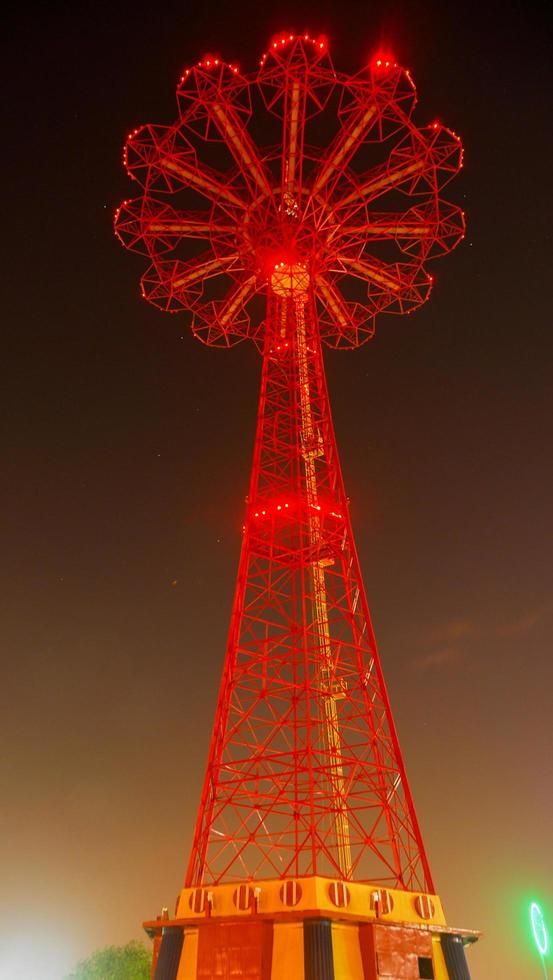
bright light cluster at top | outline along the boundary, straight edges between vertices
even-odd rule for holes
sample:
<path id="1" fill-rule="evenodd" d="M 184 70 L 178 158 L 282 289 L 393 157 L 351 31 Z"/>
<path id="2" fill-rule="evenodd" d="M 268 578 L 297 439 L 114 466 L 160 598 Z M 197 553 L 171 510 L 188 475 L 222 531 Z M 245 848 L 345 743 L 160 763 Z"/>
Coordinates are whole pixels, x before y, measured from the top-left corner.
<path id="1" fill-rule="evenodd" d="M 323 36 L 316 38 L 311 37 L 308 33 L 300 35 L 290 34 L 277 35 L 272 39 L 268 51 L 263 54 L 259 62 L 262 67 L 270 54 L 283 49 L 292 42 L 299 40 L 310 44 L 320 51 L 326 50 L 328 46 L 327 38 Z"/>
<path id="2" fill-rule="evenodd" d="M 239 70 L 237 65 L 224 62 L 223 60 L 213 55 L 208 54 L 197 63 L 197 67 L 204 69 L 210 69 L 222 67 L 227 69 L 234 74 L 238 74 Z M 184 83 L 193 69 L 187 67 L 180 78 L 180 84 Z"/>
<path id="3" fill-rule="evenodd" d="M 393 67 L 394 68 L 398 67 L 397 63 L 391 54 L 387 53 L 379 53 L 373 57 L 371 63 L 375 68 L 380 69 Z"/>

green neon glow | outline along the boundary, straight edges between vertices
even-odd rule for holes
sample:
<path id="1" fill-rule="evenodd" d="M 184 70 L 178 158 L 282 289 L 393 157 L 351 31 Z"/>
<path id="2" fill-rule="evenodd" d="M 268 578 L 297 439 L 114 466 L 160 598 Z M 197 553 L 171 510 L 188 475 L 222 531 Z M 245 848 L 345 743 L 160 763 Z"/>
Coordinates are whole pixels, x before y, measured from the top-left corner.
<path id="1" fill-rule="evenodd" d="M 541 956 L 545 956 L 548 950 L 549 943 L 547 930 L 545 924 L 543 913 L 540 907 L 536 902 L 532 902 L 530 909 L 530 917 L 533 935 L 536 946 Z"/>

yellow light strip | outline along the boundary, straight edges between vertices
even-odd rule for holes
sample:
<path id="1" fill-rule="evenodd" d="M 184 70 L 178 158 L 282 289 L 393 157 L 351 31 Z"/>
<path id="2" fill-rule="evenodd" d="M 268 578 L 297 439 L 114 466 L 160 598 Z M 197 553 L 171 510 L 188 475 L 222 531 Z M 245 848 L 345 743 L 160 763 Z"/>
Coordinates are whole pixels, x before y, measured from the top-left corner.
<path id="1" fill-rule="evenodd" d="M 377 236 L 384 233 L 388 235 L 394 235 L 399 237 L 414 238 L 418 238 L 427 237 L 432 234 L 434 228 L 430 225 L 382 224 L 377 223 L 355 226 L 348 226 L 347 231 L 344 229 L 348 236 L 354 234 L 366 236 L 372 235 Z"/>
<path id="2" fill-rule="evenodd" d="M 176 174 L 192 185 L 197 187 L 201 191 L 206 191 L 208 196 L 212 199 L 222 198 L 239 207 L 244 208 L 243 202 L 230 189 L 210 178 L 205 176 L 201 176 L 193 167 L 189 167 L 181 163 L 177 163 L 169 158 L 165 158 L 160 161 L 160 166 Z"/>
<path id="3" fill-rule="evenodd" d="M 349 326 L 350 322 L 341 305 L 336 295 L 329 285 L 325 280 L 319 279 L 317 283 L 318 290 L 322 296 L 326 306 L 335 317 L 340 326 L 345 327 Z"/>
<path id="4" fill-rule="evenodd" d="M 223 258 L 211 260 L 195 267 L 185 274 L 174 280 L 173 286 L 177 288 L 195 281 L 198 279 L 211 276 L 215 272 L 234 260 L 235 256 L 231 256 Z"/>
<path id="5" fill-rule="evenodd" d="M 341 164 L 353 144 L 357 141 L 376 113 L 376 107 L 370 106 L 363 114 L 357 123 L 350 132 L 337 149 L 334 155 L 327 163 L 317 178 L 312 191 L 313 195 L 319 193 L 332 174 Z"/>
<path id="6" fill-rule="evenodd" d="M 261 191 L 268 193 L 268 182 L 258 161 L 255 156 L 255 151 L 245 132 L 241 133 L 233 123 L 221 104 L 214 102 L 210 108 L 220 126 L 221 132 L 234 148 L 246 171 L 250 173 Z"/>
<path id="7" fill-rule="evenodd" d="M 232 226 L 216 225 L 209 222 L 187 220 L 189 221 L 173 221 L 161 222 L 163 221 L 151 222 L 147 227 L 147 232 L 156 233 L 165 233 L 170 232 L 201 237 L 209 237 L 212 232 L 219 233 L 227 233 L 232 231 Z"/>
<path id="8" fill-rule="evenodd" d="M 351 203 L 368 196 L 376 191 L 386 189 L 396 184 L 401 182 L 412 174 L 416 173 L 425 167 L 425 160 L 418 160 L 418 161 L 393 171 L 382 178 L 371 181 L 347 195 L 340 203 L 341 208 L 346 206 Z"/>
<path id="9" fill-rule="evenodd" d="M 286 189 L 288 193 L 293 194 L 295 182 L 295 173 L 297 158 L 297 145 L 299 114 L 300 92 L 300 86 L 298 81 L 294 81 L 292 87 L 291 99 L 288 155 L 286 181 Z"/>
<path id="10" fill-rule="evenodd" d="M 220 314 L 219 319 L 221 325 L 225 326 L 243 302 L 246 296 L 254 290 L 256 280 L 254 275 L 242 285 L 231 298 L 225 310 Z"/>
<path id="11" fill-rule="evenodd" d="M 399 292 L 402 287 L 398 280 L 382 273 L 369 264 L 358 260 L 352 260 L 342 255 L 341 260 L 343 264 L 348 266 L 352 271 L 357 272 L 363 277 L 376 282 L 395 292 Z"/>

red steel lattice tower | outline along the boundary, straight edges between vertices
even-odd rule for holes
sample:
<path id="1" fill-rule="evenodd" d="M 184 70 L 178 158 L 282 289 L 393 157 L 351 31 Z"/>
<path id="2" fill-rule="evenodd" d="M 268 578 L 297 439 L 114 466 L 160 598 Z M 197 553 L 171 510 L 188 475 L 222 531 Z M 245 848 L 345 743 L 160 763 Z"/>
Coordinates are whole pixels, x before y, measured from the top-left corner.
<path id="1" fill-rule="evenodd" d="M 227 346 L 251 338 L 262 354 L 262 378 L 253 464 L 229 637 L 206 773 L 185 887 L 312 876 L 374 882 L 403 890 L 432 893 L 434 889 L 386 691 L 357 558 L 329 406 L 321 345 L 353 349 L 372 337 L 378 313 L 409 313 L 428 299 L 432 284 L 426 262 L 452 249 L 465 233 L 462 210 L 441 198 L 441 189 L 462 167 L 460 138 L 439 123 L 417 128 L 412 119 L 415 90 L 409 73 L 383 54 L 352 78 L 334 71 L 325 39 L 290 34 L 275 37 L 256 74 L 244 75 L 212 54 L 184 73 L 177 90 L 179 117 L 174 126 L 146 126 L 130 134 L 124 154 L 128 173 L 143 189 L 139 197 L 123 203 L 116 216 L 116 232 L 125 246 L 147 255 L 151 263 L 142 278 L 143 297 L 168 312 L 189 311 L 193 333 L 208 345 Z"/>

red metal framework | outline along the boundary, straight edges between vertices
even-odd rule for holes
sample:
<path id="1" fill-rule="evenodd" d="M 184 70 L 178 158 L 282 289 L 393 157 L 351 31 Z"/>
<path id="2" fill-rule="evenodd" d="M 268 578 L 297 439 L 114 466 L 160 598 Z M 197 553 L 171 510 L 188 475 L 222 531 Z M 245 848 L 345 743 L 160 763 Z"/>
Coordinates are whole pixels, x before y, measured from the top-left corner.
<path id="1" fill-rule="evenodd" d="M 212 55 L 184 73 L 178 88 L 179 120 L 174 126 L 146 126 L 130 135 L 124 154 L 128 171 L 145 189 L 139 198 L 123 203 L 116 216 L 116 231 L 125 246 L 148 255 L 151 264 L 141 280 L 144 297 L 166 311 L 191 311 L 193 332 L 208 345 L 229 346 L 250 337 L 263 353 L 262 381 L 253 467 L 228 648 L 186 884 L 315 874 L 378 881 L 407 889 L 434 891 L 385 688 L 355 550 L 330 413 L 321 345 L 354 348 L 372 336 L 376 314 L 409 312 L 427 300 L 433 282 L 425 262 L 454 248 L 464 233 L 463 212 L 440 198 L 441 187 L 460 170 L 462 153 L 459 137 L 438 123 L 418 129 L 410 119 L 416 95 L 410 76 L 390 59 L 378 58 L 353 78 L 334 72 L 325 40 L 290 34 L 274 38 L 255 75 L 246 75 Z"/>

